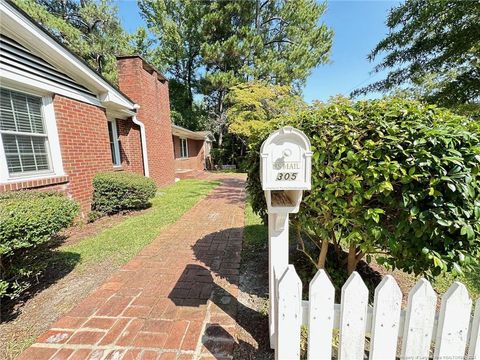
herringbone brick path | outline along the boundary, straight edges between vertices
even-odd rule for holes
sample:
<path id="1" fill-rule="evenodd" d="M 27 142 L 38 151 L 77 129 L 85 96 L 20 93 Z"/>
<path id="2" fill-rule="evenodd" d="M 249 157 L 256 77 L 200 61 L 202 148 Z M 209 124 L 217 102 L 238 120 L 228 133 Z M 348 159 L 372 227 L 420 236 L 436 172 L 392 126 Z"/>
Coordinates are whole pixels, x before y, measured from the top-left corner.
<path id="1" fill-rule="evenodd" d="M 154 359 L 159 360 L 182 359 L 231 359 L 235 340 L 235 320 L 237 308 L 238 276 L 244 221 L 244 177 L 223 177 L 222 184 L 158 237 L 100 287 L 83 300 L 65 316 L 61 318 L 18 358 L 22 360 L 64 359 L 127 360 Z"/>

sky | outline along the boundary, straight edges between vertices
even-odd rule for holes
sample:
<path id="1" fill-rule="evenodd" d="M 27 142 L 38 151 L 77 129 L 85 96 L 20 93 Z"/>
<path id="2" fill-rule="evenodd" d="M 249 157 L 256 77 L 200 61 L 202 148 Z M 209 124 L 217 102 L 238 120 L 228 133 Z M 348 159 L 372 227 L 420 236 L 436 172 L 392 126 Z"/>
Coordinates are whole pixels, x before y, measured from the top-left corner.
<path id="1" fill-rule="evenodd" d="M 333 45 L 329 64 L 321 65 L 313 70 L 306 83 L 303 93 L 304 98 L 308 102 L 318 99 L 324 101 L 338 94 L 348 95 L 355 89 L 366 85 L 382 78 L 386 73 L 371 74 L 374 64 L 367 60 L 367 55 L 387 33 L 388 29 L 385 24 L 389 9 L 398 4 L 398 1 L 368 1 L 354 0 L 350 1 L 330 0 L 327 4 L 327 10 L 321 20 L 335 31 Z M 136 0 L 116 0 L 123 25 L 127 31 L 132 32 L 138 27 L 144 25 L 138 9 Z M 365 96 L 369 98 L 381 96 L 380 94 L 372 93 Z"/>

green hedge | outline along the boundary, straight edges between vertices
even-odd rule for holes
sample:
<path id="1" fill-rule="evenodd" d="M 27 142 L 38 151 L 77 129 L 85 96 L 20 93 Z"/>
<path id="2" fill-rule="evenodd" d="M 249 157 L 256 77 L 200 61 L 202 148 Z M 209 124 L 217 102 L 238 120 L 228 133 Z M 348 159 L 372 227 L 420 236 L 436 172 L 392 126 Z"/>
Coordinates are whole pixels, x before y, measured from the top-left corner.
<path id="1" fill-rule="evenodd" d="M 155 196 L 156 190 L 156 185 L 152 179 L 137 174 L 126 172 L 108 172 L 104 173 L 99 173 L 94 177 L 93 182 L 94 191 L 93 195 L 92 208 L 93 212 L 99 215 L 107 215 L 125 211 L 147 208 L 150 204 L 150 200 Z"/>
<path id="2" fill-rule="evenodd" d="M 312 165 L 312 190 L 305 193 L 299 213 L 292 216 L 293 222 L 308 234 L 305 241 L 306 252 L 311 248 L 310 257 L 316 259 L 324 241 L 349 250 L 351 254 L 349 270 L 353 270 L 359 260 L 365 255 L 368 261 L 371 254 L 376 254 L 378 262 L 413 273 L 436 276 L 442 272 L 469 270 L 480 260 L 480 142 L 474 121 L 434 106 L 400 99 L 388 98 L 380 100 L 351 102 L 347 101 L 333 101 L 298 113 L 295 118 L 272 121 L 250 138 L 250 167 L 248 183 L 253 209 L 264 217 L 266 213 L 266 204 L 259 177 L 259 150 L 262 142 L 270 132 L 286 124 L 299 128 L 310 138 L 313 152 Z"/>
<path id="3" fill-rule="evenodd" d="M 58 193 L 47 192 L 20 191 L 0 194 L 0 298 L 6 296 L 13 298 L 30 286 L 33 278 L 37 277 L 43 269 L 42 265 L 35 264 L 35 260 L 44 249 L 42 245 L 47 244 L 58 231 L 69 226 L 78 213 L 79 207 L 77 203 Z"/>

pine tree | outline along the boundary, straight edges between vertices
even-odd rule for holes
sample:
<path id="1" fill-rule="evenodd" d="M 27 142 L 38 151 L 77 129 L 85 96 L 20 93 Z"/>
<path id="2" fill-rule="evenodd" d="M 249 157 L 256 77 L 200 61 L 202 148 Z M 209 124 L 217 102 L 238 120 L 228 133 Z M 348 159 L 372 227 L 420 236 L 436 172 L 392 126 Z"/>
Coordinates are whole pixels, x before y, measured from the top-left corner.
<path id="1" fill-rule="evenodd" d="M 15 0 L 16 4 L 19 6 L 37 21 L 55 37 L 72 51 L 84 59 L 97 71 L 115 84 L 117 80 L 116 55 L 129 54 L 136 50 L 130 42 L 132 37 L 125 32 L 118 18 L 118 8 L 109 0 L 83 0 L 79 1 L 71 0 Z M 138 33 L 137 38 L 141 36 L 141 29 Z"/>
<path id="2" fill-rule="evenodd" d="M 475 104 L 480 102 L 480 0 L 466 1 L 447 0 L 441 1 L 419 0 L 408 0 L 390 11 L 387 21 L 390 33 L 378 43 L 369 56 L 372 61 L 378 58 L 381 54 L 385 56 L 375 68 L 375 72 L 390 70 L 386 78 L 354 92 L 354 94 L 361 94 L 373 91 L 391 91 L 399 88 L 404 89 L 410 87 L 413 94 L 425 100 L 445 106 L 457 106 L 463 104 Z"/>

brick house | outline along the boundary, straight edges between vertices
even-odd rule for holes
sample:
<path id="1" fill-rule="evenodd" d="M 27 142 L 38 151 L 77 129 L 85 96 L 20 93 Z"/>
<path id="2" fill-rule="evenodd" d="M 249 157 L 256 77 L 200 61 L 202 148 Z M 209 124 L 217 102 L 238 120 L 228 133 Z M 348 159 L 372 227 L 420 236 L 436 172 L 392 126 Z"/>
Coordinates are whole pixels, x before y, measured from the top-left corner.
<path id="1" fill-rule="evenodd" d="M 211 167 L 210 151 L 212 146 L 213 138 L 212 133 L 205 131 L 192 131 L 172 124 L 172 129 L 174 153 L 174 164 L 176 176 L 179 178 L 186 178 L 194 176 L 198 172 Z"/>
<path id="2" fill-rule="evenodd" d="M 118 57 L 119 89 L 110 83 L 52 37 L 26 14 L 9 1 L 1 0 L 0 6 L 0 192 L 23 189 L 60 190 L 80 202 L 83 216 L 90 210 L 92 191 L 92 180 L 95 174 L 102 171 L 130 171 L 151 177 L 159 187 L 175 182 L 175 163 L 168 91 L 168 83 L 164 76 L 139 56 Z"/>

